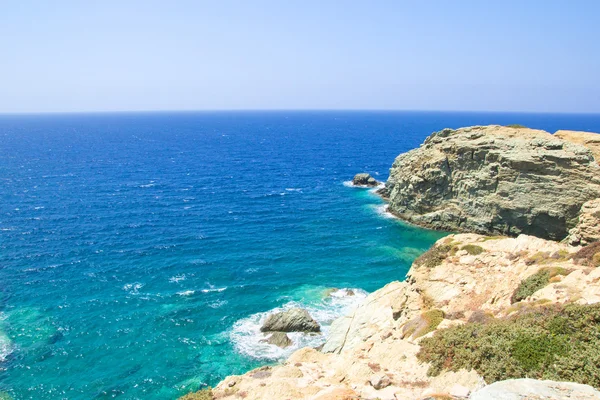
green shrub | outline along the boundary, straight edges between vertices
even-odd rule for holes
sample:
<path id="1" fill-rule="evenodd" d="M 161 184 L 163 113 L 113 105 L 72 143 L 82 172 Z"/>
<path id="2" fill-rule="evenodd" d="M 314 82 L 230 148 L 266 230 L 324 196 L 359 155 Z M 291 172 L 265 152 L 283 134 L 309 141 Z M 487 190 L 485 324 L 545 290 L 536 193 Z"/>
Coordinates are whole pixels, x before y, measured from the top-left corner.
<path id="1" fill-rule="evenodd" d="M 469 244 L 462 246 L 461 249 L 466 251 L 471 255 L 477 255 L 481 254 L 484 250 L 481 246 L 470 244 Z"/>
<path id="2" fill-rule="evenodd" d="M 558 267 L 551 267 L 549 268 L 543 268 L 522 281 L 514 292 L 511 297 L 511 303 L 515 303 L 523 300 L 530 296 L 537 291 L 543 288 L 549 284 L 551 278 L 558 275 L 567 275 L 571 271 Z"/>
<path id="3" fill-rule="evenodd" d="M 600 267 L 600 242 L 594 242 L 582 248 L 576 253 L 571 256 L 576 263 L 582 265 L 586 265 L 592 267 Z"/>
<path id="4" fill-rule="evenodd" d="M 413 336 L 413 338 L 417 338 L 425 335 L 435 330 L 444 318 L 444 314 L 442 310 L 434 309 L 435 310 L 430 310 L 411 320 L 404 325 L 403 330 L 403 337 Z"/>
<path id="5" fill-rule="evenodd" d="M 454 255 L 458 249 L 457 246 L 454 246 L 451 241 L 450 243 L 440 245 L 436 245 L 420 256 L 414 261 L 415 265 L 418 267 L 424 266 L 430 269 L 441 264 L 444 259 L 450 255 Z"/>
<path id="6" fill-rule="evenodd" d="M 526 126 L 518 124 L 510 124 L 512 125 L 507 125 L 507 127 L 512 128 L 527 128 Z"/>
<path id="7" fill-rule="evenodd" d="M 179 400 L 213 400 L 214 398 L 212 391 L 212 388 L 208 387 L 210 388 L 203 389 L 199 391 L 187 394 L 179 398 Z"/>
<path id="8" fill-rule="evenodd" d="M 500 235 L 497 235 L 493 236 L 487 236 L 483 238 L 483 240 L 484 242 L 492 240 L 500 240 L 509 238 L 508 236 Z"/>
<path id="9" fill-rule="evenodd" d="M 484 323 L 471 323 L 437 331 L 433 337 L 423 339 L 420 344 L 421 348 L 417 356 L 420 361 L 430 363 L 429 375 L 438 375 L 444 370 L 475 369 L 489 383 L 501 380 L 525 377 L 563 381 L 572 381 L 600 387 L 600 304 L 588 305 L 578 305 L 572 304 L 565 306 L 557 305 L 525 309 L 514 317 L 502 319 L 492 319 Z"/>

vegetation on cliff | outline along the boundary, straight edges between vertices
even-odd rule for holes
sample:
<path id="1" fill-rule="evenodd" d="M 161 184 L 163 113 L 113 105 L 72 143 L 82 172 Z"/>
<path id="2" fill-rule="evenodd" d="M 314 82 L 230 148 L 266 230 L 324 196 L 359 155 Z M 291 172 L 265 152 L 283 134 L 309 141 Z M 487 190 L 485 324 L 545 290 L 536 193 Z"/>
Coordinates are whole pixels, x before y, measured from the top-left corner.
<path id="1" fill-rule="evenodd" d="M 515 303 L 523 300 L 535 293 L 537 291 L 548 285 L 553 277 L 560 275 L 567 275 L 570 271 L 564 268 L 558 267 L 550 267 L 548 268 L 542 268 L 537 272 L 522 281 L 511 297 L 511 303 Z"/>
<path id="2" fill-rule="evenodd" d="M 600 388 L 600 304 L 588 305 L 560 305 L 526 308 L 514 317 L 503 319 L 493 319 L 480 323 L 472 323 L 437 331 L 433 337 L 423 339 L 420 344 L 421 348 L 417 356 L 420 361 L 431 363 L 429 374 L 435 376 L 446 370 L 458 371 L 462 368 L 476 370 L 489 383 L 505 379 L 525 377 L 578 382 Z"/>
<path id="3" fill-rule="evenodd" d="M 207 388 L 199 391 L 187 394 L 179 398 L 179 400 L 213 400 L 214 398 L 211 388 Z"/>

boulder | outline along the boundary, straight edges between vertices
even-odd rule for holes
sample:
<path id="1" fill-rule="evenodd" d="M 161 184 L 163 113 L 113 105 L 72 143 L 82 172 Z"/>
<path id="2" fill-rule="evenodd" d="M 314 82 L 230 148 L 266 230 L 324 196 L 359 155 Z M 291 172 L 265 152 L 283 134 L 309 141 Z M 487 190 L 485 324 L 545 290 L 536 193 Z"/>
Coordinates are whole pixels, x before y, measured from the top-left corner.
<path id="1" fill-rule="evenodd" d="M 373 178 L 370 174 L 366 173 L 359 173 L 354 176 L 353 180 L 353 184 L 359 186 L 369 186 L 373 187 L 378 185 L 378 181 Z"/>
<path id="2" fill-rule="evenodd" d="M 600 392 L 588 385 L 569 382 L 558 382 L 545 380 L 523 379 L 511 379 L 493 383 L 473 393 L 470 398 L 472 400 L 511 400 L 534 399 L 557 400 L 567 399 L 574 400 L 583 400 L 600 399 Z"/>
<path id="3" fill-rule="evenodd" d="M 407 221 L 433 229 L 513 236 L 524 234 L 555 240 L 563 240 L 577 223 L 579 211 L 585 202 L 600 197 L 600 167 L 588 147 L 568 141 L 539 130 L 498 126 L 476 126 L 456 130 L 445 129 L 428 137 L 420 147 L 397 157 L 391 169 L 386 188 L 389 198 L 389 211 Z"/>
<path id="4" fill-rule="evenodd" d="M 300 308 L 291 308 L 291 309 L 273 314 L 268 316 L 260 330 L 263 332 L 320 332 L 320 325 L 310 315 L 307 310 Z"/>
<path id="5" fill-rule="evenodd" d="M 292 340 L 288 337 L 286 333 L 282 332 L 273 332 L 265 341 L 270 344 L 272 344 L 277 346 L 281 348 L 285 348 L 290 346 L 293 344 Z"/>
<path id="6" fill-rule="evenodd" d="M 373 388 L 377 389 L 375 390 L 380 390 L 391 385 L 391 381 L 388 375 L 380 373 L 372 376 L 369 382 Z"/>

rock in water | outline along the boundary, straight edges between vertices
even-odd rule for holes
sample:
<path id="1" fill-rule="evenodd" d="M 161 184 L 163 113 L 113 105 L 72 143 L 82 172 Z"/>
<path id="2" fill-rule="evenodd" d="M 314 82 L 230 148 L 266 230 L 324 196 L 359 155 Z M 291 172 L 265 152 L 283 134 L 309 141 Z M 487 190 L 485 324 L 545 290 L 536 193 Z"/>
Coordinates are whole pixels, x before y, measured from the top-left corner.
<path id="1" fill-rule="evenodd" d="M 512 380 L 499 381 L 485 387 L 473 393 L 470 398 L 472 400 L 511 400 L 534 399 L 560 400 L 564 399 L 577 400 L 583 400 L 600 399 L 600 392 L 588 385 L 569 382 L 558 382 L 545 380 L 523 379 L 510 379 Z"/>
<path id="2" fill-rule="evenodd" d="M 282 332 L 273 332 L 270 337 L 266 340 L 267 343 L 275 345 L 281 348 L 285 348 L 290 346 L 293 344 L 292 340 L 288 337 L 286 333 Z"/>
<path id="3" fill-rule="evenodd" d="M 269 315 L 261 328 L 261 332 L 320 332 L 320 326 L 310 315 L 307 310 L 300 308 L 291 308 L 291 309 L 281 312 Z"/>
<path id="4" fill-rule="evenodd" d="M 373 186 L 373 187 L 378 185 L 378 181 L 373 178 L 370 174 L 366 173 L 360 173 L 355 175 L 353 179 L 353 183 L 354 185 L 363 186 Z"/>
<path id="5" fill-rule="evenodd" d="M 445 129 L 429 136 L 420 147 L 397 157 L 390 171 L 390 177 L 386 185 L 390 203 L 389 210 L 409 222 L 435 229 L 515 236 L 524 233 L 547 239 L 562 240 L 576 224 L 581 207 L 587 201 L 600 197 L 600 168 L 589 148 L 554 136 L 545 131 L 497 126 L 461 128 L 457 130 Z"/>

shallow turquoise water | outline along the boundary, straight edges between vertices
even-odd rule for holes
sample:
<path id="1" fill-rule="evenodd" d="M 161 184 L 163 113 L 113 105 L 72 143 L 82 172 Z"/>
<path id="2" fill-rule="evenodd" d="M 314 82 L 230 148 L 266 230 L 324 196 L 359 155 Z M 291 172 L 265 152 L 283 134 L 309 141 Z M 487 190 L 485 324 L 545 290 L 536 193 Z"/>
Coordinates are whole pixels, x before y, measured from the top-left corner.
<path id="1" fill-rule="evenodd" d="M 214 385 L 225 376 L 281 359 L 289 353 L 259 342 L 259 320 L 275 308 L 304 305 L 325 326 L 363 297 L 391 280 L 403 279 L 413 259 L 444 234 L 407 226 L 381 213 L 381 201 L 369 191 L 343 185 L 356 172 L 367 171 L 384 180 L 395 156 L 419 145 L 430 132 L 443 128 L 482 123 L 518 123 L 551 130 L 562 128 L 600 130 L 598 116 L 562 116 L 426 113 L 208 113 L 27 116 L 0 116 L 0 283 L 0 389 L 19 399 L 82 399 L 119 398 L 170 399 L 204 385 Z M 323 291 L 330 287 L 355 289 L 357 296 L 323 298 Z M 298 345 L 318 345 L 324 339 L 297 337 Z"/>

